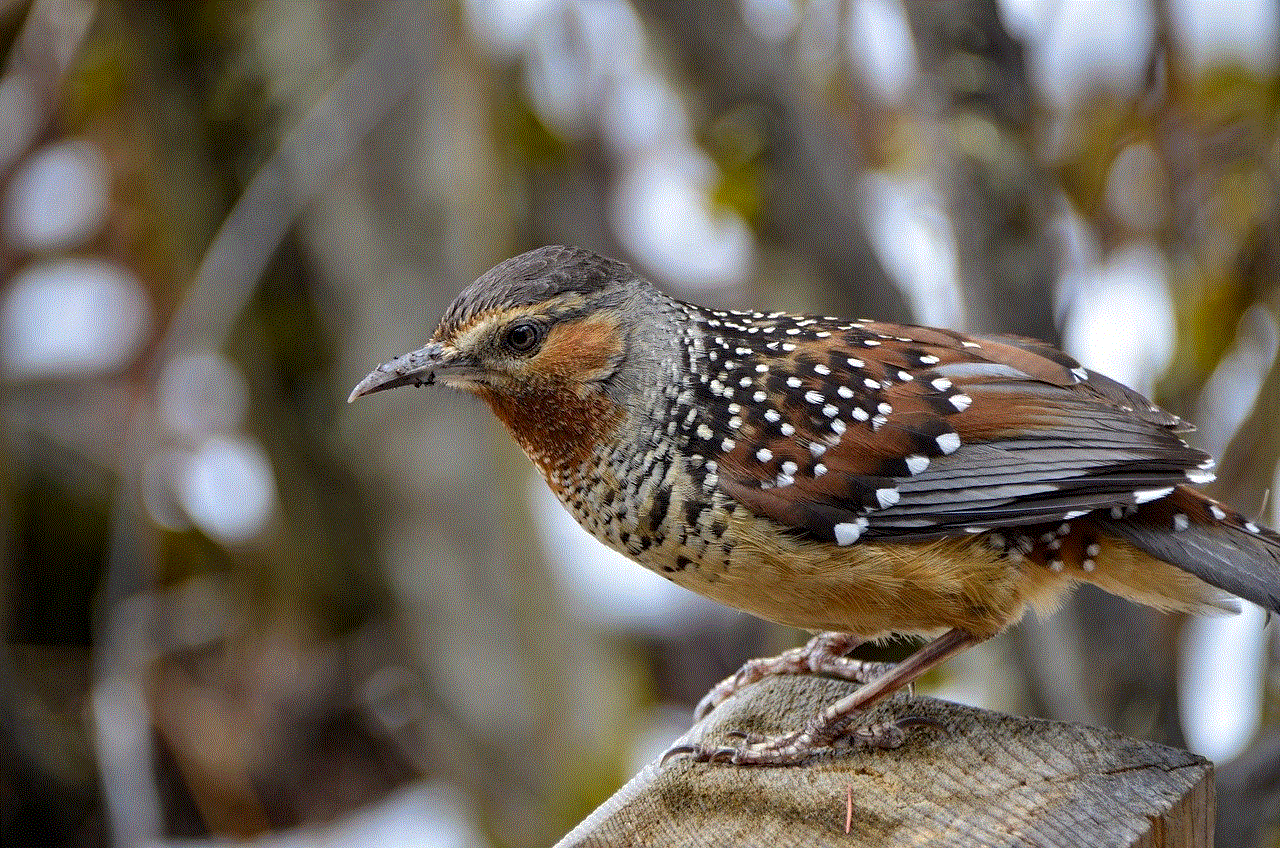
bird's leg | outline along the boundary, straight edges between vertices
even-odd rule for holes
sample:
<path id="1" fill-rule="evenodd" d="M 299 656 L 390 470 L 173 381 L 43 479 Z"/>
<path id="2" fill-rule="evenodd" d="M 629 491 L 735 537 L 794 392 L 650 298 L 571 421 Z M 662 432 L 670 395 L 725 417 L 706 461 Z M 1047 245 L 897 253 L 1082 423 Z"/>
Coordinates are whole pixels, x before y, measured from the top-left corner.
<path id="1" fill-rule="evenodd" d="M 860 637 L 844 632 L 826 632 L 813 637 L 803 646 L 786 651 L 778 656 L 748 660 L 738 671 L 721 681 L 702 698 L 694 712 L 694 720 L 700 720 L 721 703 L 739 690 L 768 676 L 779 675 L 819 674 L 864 684 L 887 672 L 894 664 L 859 660 L 846 656 L 865 641 Z"/>
<path id="2" fill-rule="evenodd" d="M 846 748 L 894 748 L 905 742 L 905 732 L 913 727 L 932 724 L 931 720 L 907 715 L 889 723 L 850 731 L 849 726 L 859 712 L 881 700 L 955 654 L 981 641 L 979 637 L 959 629 L 953 629 L 921 648 L 905 660 L 824 709 L 801 730 L 777 736 L 761 738 L 748 737 L 738 746 L 712 747 L 700 744 L 677 746 L 668 751 L 664 759 L 687 752 L 695 761 L 724 762 L 745 765 L 777 766 L 802 764 L 815 757 Z"/>

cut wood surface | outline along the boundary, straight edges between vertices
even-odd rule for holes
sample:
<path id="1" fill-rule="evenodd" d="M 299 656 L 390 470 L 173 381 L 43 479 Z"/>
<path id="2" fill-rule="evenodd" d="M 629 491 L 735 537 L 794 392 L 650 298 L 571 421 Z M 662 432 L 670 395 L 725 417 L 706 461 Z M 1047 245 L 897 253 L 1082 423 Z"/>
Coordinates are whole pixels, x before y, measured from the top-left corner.
<path id="1" fill-rule="evenodd" d="M 1208 848 L 1212 843 L 1213 801 L 1212 764 L 1191 753 L 1086 726 L 1009 716 L 928 698 L 898 697 L 869 711 L 871 722 L 907 715 L 926 716 L 946 729 L 916 729 L 902 748 L 888 751 L 849 751 L 799 767 L 764 768 L 690 762 L 685 756 L 649 765 L 561 841 L 558 846 L 833 846 L 1043 846 L 1057 848 L 1100 846 L 1167 846 L 1171 848 Z M 726 731 L 769 733 L 800 726 L 823 705 L 850 691 L 845 682 L 810 677 L 774 677 L 747 688 L 720 706 L 685 737 L 729 741 Z"/>

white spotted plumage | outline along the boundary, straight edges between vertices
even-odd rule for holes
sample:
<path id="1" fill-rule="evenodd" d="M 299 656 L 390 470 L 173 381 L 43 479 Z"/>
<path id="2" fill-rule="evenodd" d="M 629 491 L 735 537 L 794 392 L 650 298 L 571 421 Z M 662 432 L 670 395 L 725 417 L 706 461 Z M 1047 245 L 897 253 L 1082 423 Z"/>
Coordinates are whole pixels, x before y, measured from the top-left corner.
<path id="1" fill-rule="evenodd" d="M 993 534 L 993 544 L 1013 563 L 1034 560 L 1042 567 L 1090 570 L 1107 561 L 1104 547 L 1087 534 L 1094 521 L 1139 521 L 1149 505 L 1158 509 L 1168 533 L 1188 533 L 1200 522 L 1229 522 L 1227 511 L 1206 505 L 1195 516 L 1162 505 L 1179 481 L 1168 476 L 1131 474 L 1139 482 L 1126 492 L 1092 494 L 1090 468 L 1135 461 L 1109 458 L 1104 446 L 1095 462 L 1090 455 L 1091 404 L 1106 405 L 1118 419 L 1149 421 L 1155 434 L 1171 420 L 1130 396 L 1084 397 L 1080 418 L 1044 419 L 1044 437 L 1030 433 L 1025 450 L 1014 435 L 1008 445 L 993 438 L 1000 427 L 970 422 L 997 420 L 1019 391 L 1044 392 L 1052 412 L 1066 395 L 1056 386 L 1087 394 L 1100 378 L 1063 363 L 1058 377 L 1028 376 L 1020 359 L 1001 359 L 1003 340 L 974 342 L 943 331 L 781 315 L 746 317 L 726 312 L 714 329 L 705 321 L 701 343 L 683 340 L 687 369 L 669 396 L 675 415 L 645 401 L 634 408 L 657 415 L 665 439 L 674 419 L 677 451 L 703 452 L 721 463 L 717 471 L 703 470 L 695 481 L 710 503 L 732 491 L 726 503 L 786 524 L 794 519 L 784 505 L 796 502 L 815 505 L 813 523 L 798 527 L 842 546 L 871 541 Z M 1184 452 L 1169 465 L 1180 480 L 1193 484 L 1211 479 L 1210 464 L 1179 442 L 1169 441 L 1170 449 Z M 1150 450 L 1154 465 L 1163 461 L 1153 448 L 1139 442 L 1134 451 Z M 1046 477 L 1034 477 L 1042 451 Z M 1082 459 L 1078 469 L 1069 463 L 1077 449 Z M 1025 508 L 1026 525 L 1014 523 Z M 1060 522 L 1072 528 L 1059 536 Z M 686 427 L 688 412 L 698 412 Z M 1047 530 L 1049 541 L 1036 541 Z"/>

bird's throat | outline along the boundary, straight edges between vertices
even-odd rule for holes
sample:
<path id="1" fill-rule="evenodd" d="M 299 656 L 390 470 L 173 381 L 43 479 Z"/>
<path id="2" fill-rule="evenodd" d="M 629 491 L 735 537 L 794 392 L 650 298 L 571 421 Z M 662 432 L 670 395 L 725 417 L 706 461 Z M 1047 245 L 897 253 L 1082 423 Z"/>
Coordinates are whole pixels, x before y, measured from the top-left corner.
<path id="1" fill-rule="evenodd" d="M 594 386 L 552 383 L 535 392 L 512 395 L 483 390 L 478 392 L 488 403 L 525 452 L 552 485 L 592 456 L 603 446 L 616 442 L 616 430 L 623 417 L 623 411 L 609 396 Z"/>

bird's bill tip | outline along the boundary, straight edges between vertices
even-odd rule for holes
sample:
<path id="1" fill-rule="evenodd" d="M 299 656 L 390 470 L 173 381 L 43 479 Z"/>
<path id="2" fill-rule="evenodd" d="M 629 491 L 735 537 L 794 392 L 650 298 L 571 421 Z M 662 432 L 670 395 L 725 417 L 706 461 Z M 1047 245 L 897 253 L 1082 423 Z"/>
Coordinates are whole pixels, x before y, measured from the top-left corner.
<path id="1" fill-rule="evenodd" d="M 353 403 L 357 398 L 389 388 L 381 382 L 385 374 L 376 370 L 369 374 L 354 386 L 347 399 L 347 403 Z"/>
<path id="2" fill-rule="evenodd" d="M 350 403 L 362 396 L 406 385 L 431 385 L 435 379 L 435 368 L 439 365 L 442 346 L 438 344 L 432 344 L 418 350 L 405 354 L 379 366 L 372 371 L 355 386 L 346 400 Z"/>

